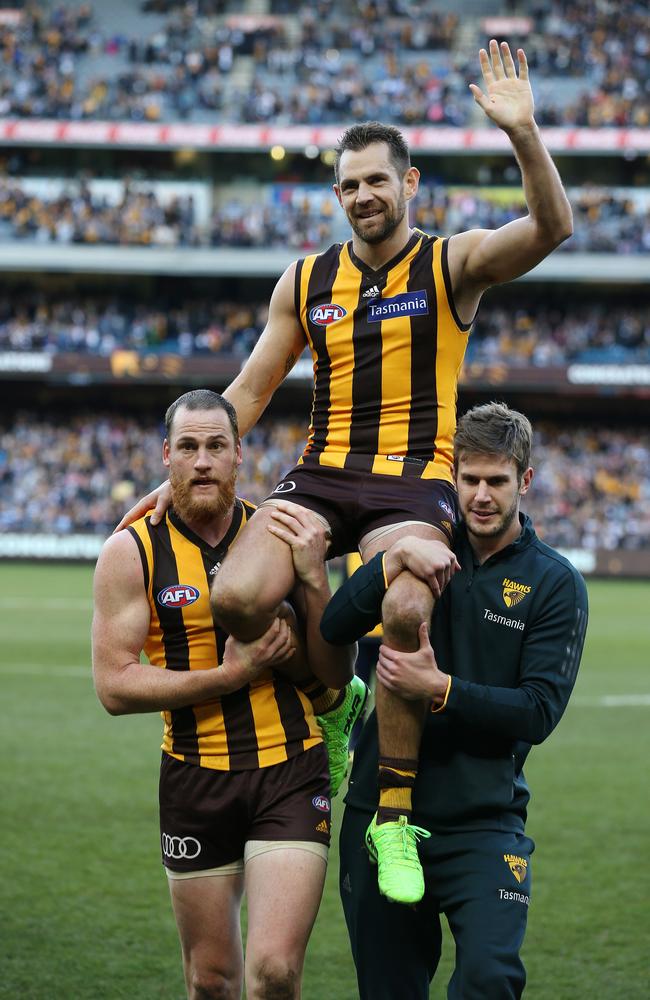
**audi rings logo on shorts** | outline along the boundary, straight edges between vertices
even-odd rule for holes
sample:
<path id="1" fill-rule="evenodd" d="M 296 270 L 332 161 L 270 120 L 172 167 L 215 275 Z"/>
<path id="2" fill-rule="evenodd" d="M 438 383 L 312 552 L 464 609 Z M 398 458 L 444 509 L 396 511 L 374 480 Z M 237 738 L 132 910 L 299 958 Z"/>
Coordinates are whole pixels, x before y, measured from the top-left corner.
<path id="1" fill-rule="evenodd" d="M 161 839 L 162 845 L 162 851 L 165 858 L 176 860 L 191 860 L 197 857 L 201 851 L 201 844 L 196 838 L 189 836 L 183 837 L 173 836 L 163 832 Z"/>
<path id="2" fill-rule="evenodd" d="M 294 481 L 289 481 L 280 482 L 276 487 L 273 492 L 276 493 L 282 493 L 291 491 L 296 489 L 296 485 Z"/>

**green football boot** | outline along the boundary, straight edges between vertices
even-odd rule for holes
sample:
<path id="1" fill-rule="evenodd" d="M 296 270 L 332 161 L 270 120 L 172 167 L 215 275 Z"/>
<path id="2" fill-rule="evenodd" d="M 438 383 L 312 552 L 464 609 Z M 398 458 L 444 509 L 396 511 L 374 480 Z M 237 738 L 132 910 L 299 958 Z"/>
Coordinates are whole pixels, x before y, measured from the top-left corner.
<path id="1" fill-rule="evenodd" d="M 348 771 L 350 754 L 349 749 L 350 736 L 355 723 L 362 716 L 368 696 L 368 688 L 362 679 L 355 675 L 345 688 L 345 695 L 341 704 L 331 711 L 317 717 L 327 751 L 330 775 L 330 790 L 332 798 L 336 795 Z"/>
<path id="2" fill-rule="evenodd" d="M 423 870 L 418 856 L 417 841 L 432 836 L 429 832 L 419 827 L 410 825 L 405 815 L 399 816 L 398 820 L 376 825 L 376 813 L 366 832 L 365 843 L 372 862 L 378 864 L 378 884 L 380 893 L 390 900 L 405 904 L 414 904 L 420 901 L 424 894 L 425 887 Z"/>

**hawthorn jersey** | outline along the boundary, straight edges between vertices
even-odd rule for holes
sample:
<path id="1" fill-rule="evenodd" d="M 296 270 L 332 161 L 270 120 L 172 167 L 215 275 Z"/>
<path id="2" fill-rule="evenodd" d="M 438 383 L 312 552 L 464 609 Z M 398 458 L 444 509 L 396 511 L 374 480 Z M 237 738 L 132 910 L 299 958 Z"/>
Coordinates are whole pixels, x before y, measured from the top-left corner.
<path id="1" fill-rule="evenodd" d="M 301 462 L 366 472 L 452 481 L 452 445 L 456 422 L 457 383 L 471 324 L 461 324 L 454 307 L 447 258 L 448 240 L 415 231 L 401 252 L 377 272 L 355 256 L 351 242 L 334 245 L 321 254 L 308 256 L 297 263 L 294 306 L 314 359 L 314 391 L 310 431 Z"/>
<path id="2" fill-rule="evenodd" d="M 167 670 L 199 670 L 218 666 L 222 661 L 227 635 L 214 624 L 210 605 L 210 586 L 218 586 L 217 570 L 229 547 L 253 512 L 254 506 L 237 498 L 232 525 L 223 539 L 215 549 L 192 532 L 171 509 L 160 524 L 152 526 L 148 515 L 128 528 L 136 541 L 141 557 L 146 591 L 151 611 L 150 627 L 144 650 L 151 664 Z M 164 730 L 162 749 L 176 759 L 217 770 L 244 770 L 270 766 L 287 760 L 322 741 L 309 700 L 280 674 L 266 669 L 256 680 L 237 691 L 202 704 L 163 712 Z"/>

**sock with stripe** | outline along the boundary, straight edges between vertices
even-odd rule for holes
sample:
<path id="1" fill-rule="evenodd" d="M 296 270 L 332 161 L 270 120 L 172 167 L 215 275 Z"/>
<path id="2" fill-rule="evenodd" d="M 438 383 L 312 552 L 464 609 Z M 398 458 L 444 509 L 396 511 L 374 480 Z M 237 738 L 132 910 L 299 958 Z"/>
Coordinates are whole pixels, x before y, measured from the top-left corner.
<path id="1" fill-rule="evenodd" d="M 300 685 L 301 690 L 310 699 L 315 715 L 323 715 L 339 706 L 345 698 L 345 689 L 335 689 L 326 687 L 322 682 L 315 679 Z"/>
<path id="2" fill-rule="evenodd" d="M 418 759 L 391 758 L 379 756 L 379 804 L 377 812 L 377 825 L 387 822 L 393 822 L 398 820 L 399 816 L 405 815 L 409 823 L 412 815 L 412 792 L 418 767 Z"/>

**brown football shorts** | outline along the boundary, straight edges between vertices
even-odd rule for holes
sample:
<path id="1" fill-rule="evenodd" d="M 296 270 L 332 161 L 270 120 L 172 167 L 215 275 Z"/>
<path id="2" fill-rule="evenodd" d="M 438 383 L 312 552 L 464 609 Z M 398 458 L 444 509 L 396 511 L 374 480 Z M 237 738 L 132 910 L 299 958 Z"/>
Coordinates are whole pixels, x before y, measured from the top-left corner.
<path id="1" fill-rule="evenodd" d="M 283 499 L 303 506 L 317 513 L 326 521 L 331 533 L 331 543 L 328 553 L 328 559 L 356 550 L 361 539 L 371 531 L 384 526 L 414 521 L 429 524 L 441 530 L 451 542 L 454 527 L 458 519 L 457 496 L 454 487 L 444 480 L 367 473 L 354 470 L 312 465 L 298 465 L 288 473 L 264 502 L 271 504 L 276 500 Z"/>
<path id="2" fill-rule="evenodd" d="M 162 864 L 171 871 L 182 873 L 220 868 L 244 857 L 244 847 L 248 841 L 298 841 L 329 845 L 331 817 L 327 755 L 322 743 L 277 765 L 243 771 L 220 771 L 183 762 L 162 753 L 159 789 Z"/>

